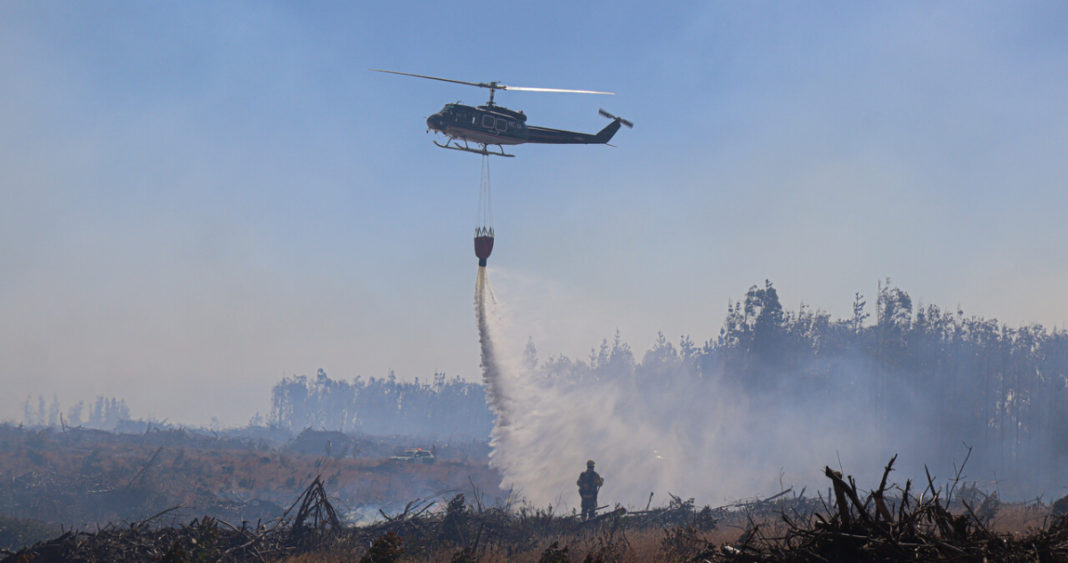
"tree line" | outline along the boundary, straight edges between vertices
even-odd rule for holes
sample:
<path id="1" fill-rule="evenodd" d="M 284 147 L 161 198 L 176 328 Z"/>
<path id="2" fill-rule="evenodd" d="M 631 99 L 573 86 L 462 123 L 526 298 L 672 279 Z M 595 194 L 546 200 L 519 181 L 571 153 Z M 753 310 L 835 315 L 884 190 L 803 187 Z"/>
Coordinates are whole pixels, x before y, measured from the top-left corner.
<path id="1" fill-rule="evenodd" d="M 77 427 L 82 426 L 95 429 L 113 430 L 121 421 L 130 420 L 129 408 L 123 399 L 99 396 L 92 402 L 87 405 L 84 401 L 79 401 L 64 412 L 57 397 L 53 396 L 52 400 L 46 404 L 45 397 L 38 395 L 35 402 L 32 396 L 28 396 L 24 403 L 24 423 L 28 426 L 40 426 L 57 427 L 62 426 Z"/>
<path id="2" fill-rule="evenodd" d="M 662 393 L 664 378 L 683 377 L 729 382 L 758 404 L 763 396 L 834 407 L 837 402 L 858 402 L 866 408 L 872 439 L 890 444 L 898 433 L 920 431 L 928 451 L 941 452 L 973 446 L 979 464 L 1016 477 L 1055 480 L 1068 454 L 1068 332 L 1035 324 L 1017 327 L 933 305 L 916 306 L 908 293 L 887 281 L 878 288 L 873 311 L 862 294 L 855 294 L 850 316 L 835 319 L 825 312 L 802 305 L 798 311 L 786 311 L 772 282 L 751 286 L 741 299 L 730 301 L 717 336 L 698 344 L 685 335 L 674 344 L 662 336 L 638 359 L 618 333 L 613 341 L 605 340 L 583 361 L 560 356 L 540 361 L 531 342 L 525 360 L 528 370 L 546 377 L 591 378 L 632 382 L 647 395 Z M 487 439 L 494 422 L 481 384 L 436 372 L 430 380 L 400 381 L 392 372 L 385 378 L 336 380 L 321 370 L 314 376 L 288 376 L 273 386 L 269 425 L 293 431 L 309 428 L 375 435 L 404 435 Z M 101 397 L 88 404 L 81 402 L 64 411 L 55 398 L 27 397 L 23 422 L 32 426 L 80 426 L 109 429 L 130 416 L 125 400 Z"/>
<path id="3" fill-rule="evenodd" d="M 744 299 L 731 305 L 719 337 L 693 355 L 705 373 L 715 368 L 736 378 L 753 393 L 781 387 L 795 394 L 846 391 L 841 387 L 863 383 L 880 425 L 875 430 L 884 437 L 922 421 L 928 442 L 939 452 L 968 443 L 995 465 L 1013 472 L 1030 468 L 1055 469 L 1068 453 L 1068 334 L 1062 329 L 1049 330 L 1038 324 L 1014 328 L 997 321 L 933 306 L 915 307 L 909 294 L 887 281 L 879 287 L 873 324 L 868 324 L 867 302 L 856 293 L 851 318 L 832 320 L 829 315 L 803 307 L 796 313 L 784 312 L 773 284 L 750 288 Z"/>
<path id="4" fill-rule="evenodd" d="M 1062 329 L 1049 329 L 1037 324 L 1017 327 L 933 305 L 916 306 L 908 293 L 887 281 L 880 285 L 873 312 L 863 295 L 855 293 L 850 316 L 836 319 L 822 311 L 802 305 L 798 311 L 786 311 L 772 282 L 751 286 L 741 299 L 730 302 L 718 335 L 700 344 L 685 335 L 675 345 L 662 336 L 638 359 L 619 335 L 594 348 L 586 361 L 559 356 L 539 361 L 532 342 L 527 348 L 526 367 L 546 377 L 607 378 L 634 383 L 647 394 L 660 393 L 663 378 L 680 376 L 730 382 L 757 404 L 765 396 L 837 408 L 836 401 L 862 404 L 872 440 L 891 444 L 900 433 L 918 434 L 924 443 L 918 455 L 974 448 L 973 465 L 1022 479 L 1044 480 L 1052 486 L 1068 453 L 1068 334 Z M 451 434 L 487 438 L 493 424 L 481 384 L 436 374 L 430 382 L 400 382 L 394 377 L 336 381 L 321 371 L 314 377 L 287 377 L 273 388 L 272 423 L 293 429 L 309 427 L 375 434 Z"/>
<path id="5" fill-rule="evenodd" d="M 374 435 L 434 436 L 443 438 L 486 439 L 492 429 L 492 416 L 486 406 L 483 388 L 480 384 L 468 382 L 459 377 L 448 379 L 444 373 L 436 373 L 430 381 L 400 382 L 392 371 L 387 378 L 356 378 L 350 381 L 332 379 L 320 368 L 315 377 L 299 376 L 286 377 L 272 388 L 271 424 L 296 431 L 308 428 Z"/>
<path id="6" fill-rule="evenodd" d="M 966 447 L 973 451 L 970 464 L 973 472 L 1029 484 L 1032 490 L 1063 490 L 1063 467 L 1068 451 L 1068 332 L 1035 324 L 1017 327 L 933 305 L 915 306 L 910 295 L 887 280 L 879 286 L 873 318 L 863 295 L 855 293 L 851 316 L 834 320 L 827 313 L 802 305 L 798 312 L 785 311 L 771 281 L 750 287 L 742 299 L 730 302 L 719 335 L 699 346 L 684 336 L 676 348 L 662 336 L 639 362 L 618 337 L 590 355 L 589 369 L 628 374 L 655 390 L 657 378 L 682 370 L 700 378 L 718 378 L 736 385 L 755 404 L 775 404 L 854 413 L 864 408 L 863 419 L 843 419 L 841 425 L 866 424 L 872 442 L 891 448 L 909 439 L 912 455 L 944 458 L 950 451 L 962 457 Z"/>

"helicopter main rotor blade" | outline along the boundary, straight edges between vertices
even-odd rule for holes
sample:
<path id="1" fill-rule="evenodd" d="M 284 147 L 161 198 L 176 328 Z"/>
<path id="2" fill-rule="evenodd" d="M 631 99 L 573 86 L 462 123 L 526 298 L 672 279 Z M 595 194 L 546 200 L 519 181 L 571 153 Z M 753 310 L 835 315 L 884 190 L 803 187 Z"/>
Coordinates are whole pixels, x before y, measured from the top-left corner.
<path id="1" fill-rule="evenodd" d="M 448 82 L 481 87 L 491 87 L 491 85 L 483 83 L 479 83 L 457 80 L 439 77 L 402 72 L 379 69 L 368 69 L 375 72 L 390 73 L 400 75 L 430 79 Z"/>
<path id="2" fill-rule="evenodd" d="M 503 90 L 525 91 L 538 92 L 569 93 L 595 94 L 610 95 L 615 95 L 615 92 L 584 90 L 566 89 L 548 88 L 530 87 L 510 86 L 498 84 L 496 88 Z"/>
<path id="3" fill-rule="evenodd" d="M 607 95 L 615 95 L 611 92 L 587 90 L 564 89 L 531 87 L 511 86 L 495 82 L 483 83 L 471 82 L 426 75 L 379 69 L 368 69 L 372 71 L 422 78 L 447 82 L 486 88 L 494 90 L 506 90 L 540 92 L 567 93 L 600 94 Z"/>

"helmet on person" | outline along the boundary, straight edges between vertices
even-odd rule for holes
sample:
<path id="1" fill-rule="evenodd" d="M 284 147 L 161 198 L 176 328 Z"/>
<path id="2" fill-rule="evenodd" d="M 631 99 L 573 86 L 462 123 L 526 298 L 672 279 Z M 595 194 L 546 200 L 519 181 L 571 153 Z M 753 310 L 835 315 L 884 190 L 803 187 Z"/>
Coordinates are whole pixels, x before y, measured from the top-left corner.
<path id="1" fill-rule="evenodd" d="M 588 468 L 592 468 L 596 465 L 595 464 L 594 460 L 590 459 L 591 460 L 588 460 L 586 464 Z"/>

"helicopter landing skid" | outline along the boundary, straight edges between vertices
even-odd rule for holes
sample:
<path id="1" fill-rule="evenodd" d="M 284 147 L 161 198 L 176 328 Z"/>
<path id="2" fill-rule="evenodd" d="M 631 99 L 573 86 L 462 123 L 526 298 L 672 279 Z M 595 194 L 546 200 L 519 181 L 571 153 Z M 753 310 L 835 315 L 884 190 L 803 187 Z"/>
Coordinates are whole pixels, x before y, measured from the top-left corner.
<path id="1" fill-rule="evenodd" d="M 493 151 L 489 151 L 486 144 L 482 144 L 480 149 L 476 149 L 469 147 L 465 142 L 463 146 L 456 142 L 448 142 L 444 144 L 439 143 L 435 140 L 431 141 L 438 147 L 484 155 L 500 156 L 505 157 L 513 157 L 516 155 L 504 153 L 502 145 L 498 145 L 500 152 Z"/>

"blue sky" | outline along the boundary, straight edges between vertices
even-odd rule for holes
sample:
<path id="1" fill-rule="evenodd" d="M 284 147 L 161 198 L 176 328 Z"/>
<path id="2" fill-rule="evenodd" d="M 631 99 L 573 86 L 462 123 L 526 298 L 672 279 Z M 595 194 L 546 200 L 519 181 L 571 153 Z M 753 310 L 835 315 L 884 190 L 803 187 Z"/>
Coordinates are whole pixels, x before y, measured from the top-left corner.
<path id="1" fill-rule="evenodd" d="M 702 342 L 717 335 L 728 301 L 770 278 L 790 310 L 802 303 L 843 317 L 858 290 L 873 304 L 877 281 L 889 276 L 917 300 L 1007 322 L 1068 325 L 1067 195 L 1068 163 L 1068 7 L 1062 3 L 872 3 L 732 2 L 668 3 L 278 3 L 254 2 L 69 3 L 16 1 L 0 3 L 0 364 L 7 390 L 0 402 L 0 419 L 18 419 L 27 394 L 57 395 L 64 404 L 101 395 L 125 397 L 134 413 L 181 422 L 239 424 L 268 407 L 269 389 L 281 376 L 325 370 L 334 377 L 430 377 L 435 370 L 477 379 L 478 355 L 472 304 L 475 267 L 471 238 L 477 215 L 479 157 L 434 148 L 423 120 L 447 102 L 482 103 L 487 94 L 474 88 L 366 71 L 378 68 L 516 85 L 615 91 L 615 97 L 505 92 L 496 101 L 527 113 L 532 124 L 584 131 L 600 130 L 599 106 L 636 122 L 609 146 L 519 146 L 515 158 L 492 161 L 496 246 L 490 265 L 495 290 L 543 353 L 580 357 L 617 330 L 639 351 L 651 345 L 657 331 Z"/>

